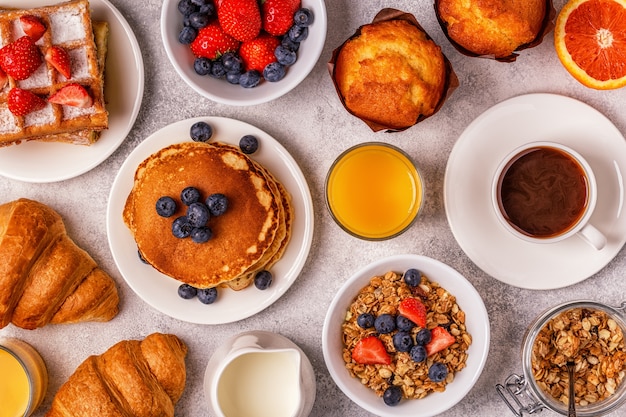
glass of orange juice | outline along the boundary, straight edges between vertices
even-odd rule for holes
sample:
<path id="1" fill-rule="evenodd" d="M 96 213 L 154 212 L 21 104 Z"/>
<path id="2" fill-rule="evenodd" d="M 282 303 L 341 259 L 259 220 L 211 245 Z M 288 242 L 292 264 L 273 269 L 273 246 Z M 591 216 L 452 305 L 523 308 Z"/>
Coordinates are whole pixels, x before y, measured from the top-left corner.
<path id="1" fill-rule="evenodd" d="M 15 338 L 0 338 L 0 417 L 27 417 L 33 414 L 44 399 L 48 383 L 48 376 L 44 361 L 36 350 L 25 342 Z"/>
<path id="2" fill-rule="evenodd" d="M 402 150 L 392 145 L 380 142 L 367 142 L 347 149 L 333 162 L 326 179 L 326 202 L 332 217 L 340 227 L 354 236 L 367 240 L 382 240 L 392 238 L 404 232 L 415 220 L 423 204 L 424 187 L 421 175 L 410 157 Z"/>

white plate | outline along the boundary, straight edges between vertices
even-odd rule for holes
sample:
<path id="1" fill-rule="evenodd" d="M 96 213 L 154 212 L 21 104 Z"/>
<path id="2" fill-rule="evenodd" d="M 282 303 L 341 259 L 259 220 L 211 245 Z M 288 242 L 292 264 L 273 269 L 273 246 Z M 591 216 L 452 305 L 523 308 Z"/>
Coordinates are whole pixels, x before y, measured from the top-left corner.
<path id="1" fill-rule="evenodd" d="M 528 94 L 506 100 L 494 106 L 475 119 L 460 136 L 451 152 L 447 165 L 444 184 L 444 200 L 447 217 L 452 231 L 458 243 L 472 261 L 484 271 L 504 283 L 527 289 L 551 289 L 563 287 L 582 281 L 597 272 L 613 259 L 626 241 L 626 218 L 622 211 L 624 196 L 623 174 L 626 170 L 626 143 L 621 133 L 606 117 L 590 106 L 574 99 L 552 94 Z M 577 236 L 553 244 L 538 244 L 525 242 L 508 233 L 497 220 L 490 197 L 492 179 L 502 158 L 518 146 L 532 141 L 552 141 L 564 144 L 579 152 L 591 164 L 598 186 L 598 200 L 591 222 L 608 237 L 605 249 L 597 251 Z"/>
<path id="2" fill-rule="evenodd" d="M 107 209 L 107 230 L 109 243 L 116 265 L 129 286 L 147 303 L 164 314 L 188 322 L 203 324 L 219 324 L 232 322 L 249 317 L 269 306 L 288 290 L 298 276 L 308 256 L 313 236 L 313 203 L 308 185 L 298 165 L 282 145 L 266 133 L 251 125 L 232 119 L 217 117 L 201 117 L 176 122 L 161 129 L 144 140 L 128 157 L 120 169 L 112 186 Z M 256 135 L 260 144 L 258 151 L 253 154 L 252 158 L 267 167 L 286 188 L 291 195 L 295 213 L 291 239 L 281 260 L 272 267 L 273 283 L 268 289 L 261 291 L 253 285 L 241 291 L 225 289 L 219 291 L 218 299 L 214 304 L 204 305 L 196 299 L 184 300 L 178 296 L 177 291 L 180 282 L 162 274 L 139 260 L 135 241 L 122 219 L 124 205 L 133 185 L 135 171 L 139 164 L 155 152 L 174 143 L 189 141 L 189 130 L 192 124 L 202 119 L 214 127 L 212 140 L 237 145 L 241 137 L 247 134 Z"/>
<path id="3" fill-rule="evenodd" d="M 285 78 L 275 83 L 263 82 L 256 87 L 247 89 L 237 85 L 232 85 L 223 79 L 216 79 L 209 76 L 201 76 L 196 73 L 193 68 L 194 57 L 187 45 L 181 44 L 178 40 L 179 33 L 183 26 L 183 17 L 177 8 L 178 0 L 164 0 L 161 15 L 161 35 L 168 58 L 179 75 L 190 87 L 203 96 L 216 102 L 230 105 L 243 106 L 265 103 L 280 97 L 289 92 L 304 80 L 315 66 L 322 52 L 325 43 L 327 28 L 327 18 L 324 0 L 302 0 L 302 6 L 310 9 L 314 15 L 314 20 L 309 29 L 308 37 L 302 42 L 297 54 L 298 58 L 296 62 L 288 68 Z"/>
<path id="4" fill-rule="evenodd" d="M 482 372 L 488 356 L 490 340 L 490 326 L 488 314 L 481 296 L 468 280 L 451 267 L 437 260 L 419 255 L 406 254 L 387 257 L 363 267 L 348 279 L 335 296 L 325 317 L 322 339 L 324 360 L 336 384 L 356 404 L 368 411 L 382 417 L 425 417 L 437 415 L 449 409 L 462 400 L 475 384 Z M 458 306 L 466 313 L 466 324 L 468 333 L 472 336 L 472 343 L 468 350 L 468 358 L 464 369 L 455 374 L 454 381 L 447 385 L 444 392 L 432 393 L 420 400 L 404 400 L 394 407 L 386 406 L 381 398 L 355 378 L 351 377 L 345 366 L 342 354 L 343 347 L 341 326 L 345 319 L 346 312 L 359 291 L 368 284 L 373 276 L 382 275 L 389 271 L 403 272 L 411 268 L 416 268 L 432 281 L 438 283 L 456 298 Z"/>
<path id="5" fill-rule="evenodd" d="M 46 143 L 33 141 L 0 149 L 0 175 L 25 182 L 44 183 L 66 180 L 80 175 L 96 167 L 110 156 L 122 143 L 131 129 L 139 111 L 144 91 L 144 66 L 139 46 L 132 30 L 122 14 L 107 0 L 89 0 L 93 19 L 108 21 L 110 29 L 105 75 L 105 97 L 109 114 L 109 128 L 101 134 L 101 138 L 94 145 L 88 146 L 57 143 Z M 19 8 L 30 8 L 51 5 L 51 0 L 20 0 Z M 16 0 L 0 0 L 0 7 L 16 7 Z"/>

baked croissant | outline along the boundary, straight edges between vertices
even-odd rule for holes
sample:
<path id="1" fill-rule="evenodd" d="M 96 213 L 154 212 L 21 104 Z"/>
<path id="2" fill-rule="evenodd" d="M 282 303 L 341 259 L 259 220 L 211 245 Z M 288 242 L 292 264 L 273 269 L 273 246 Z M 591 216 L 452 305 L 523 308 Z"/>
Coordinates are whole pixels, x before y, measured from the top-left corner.
<path id="1" fill-rule="evenodd" d="M 142 341 L 128 340 L 118 342 L 101 355 L 88 357 L 59 389 L 52 402 L 51 408 L 44 417 L 158 417 L 174 416 L 174 407 L 182 395 L 186 380 L 185 358 L 188 348 L 177 336 L 169 334 L 153 333 Z"/>
<path id="2" fill-rule="evenodd" d="M 62 218 L 51 208 L 41 203 L 26 198 L 0 205 L 0 329 L 10 322 L 19 327 L 30 329 L 41 327 L 49 323 L 72 323 L 86 321 L 109 321 L 118 313 L 119 296 L 113 279 L 98 267 L 89 254 L 79 247 L 68 237 Z"/>

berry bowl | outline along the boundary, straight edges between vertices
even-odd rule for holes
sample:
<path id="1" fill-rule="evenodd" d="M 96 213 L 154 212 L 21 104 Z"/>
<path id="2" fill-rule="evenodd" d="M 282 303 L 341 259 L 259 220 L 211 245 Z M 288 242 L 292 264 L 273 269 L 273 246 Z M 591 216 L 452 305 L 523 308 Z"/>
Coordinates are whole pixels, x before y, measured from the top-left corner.
<path id="1" fill-rule="evenodd" d="M 454 269 L 434 259 L 418 255 L 406 254 L 392 256 L 373 262 L 354 273 L 341 287 L 332 301 L 325 317 L 322 339 L 324 360 L 331 376 L 337 385 L 350 400 L 369 412 L 382 417 L 402 416 L 423 417 L 439 415 L 461 401 L 477 381 L 483 370 L 488 354 L 490 338 L 489 318 L 482 299 L 471 283 Z"/>
<path id="2" fill-rule="evenodd" d="M 327 18 L 324 0 L 301 0 L 299 7 L 310 11 L 311 19 L 306 24 L 306 36 L 302 39 L 290 44 L 289 50 L 295 49 L 295 62 L 290 61 L 284 65 L 277 65 L 280 71 L 274 71 L 274 80 L 268 81 L 264 78 L 262 70 L 257 71 L 258 83 L 253 82 L 254 77 L 241 75 L 241 84 L 238 76 L 232 78 L 223 72 L 214 71 L 213 59 L 199 63 L 191 49 L 192 41 L 205 25 L 218 25 L 217 11 L 212 10 L 208 11 L 209 19 L 194 19 L 191 24 L 191 14 L 185 10 L 186 14 L 181 11 L 185 6 L 178 6 L 182 2 L 192 3 L 192 8 L 200 8 L 199 4 L 214 3 L 210 0 L 164 0 L 161 12 L 161 34 L 167 56 L 181 78 L 199 94 L 215 102 L 236 106 L 245 106 L 261 104 L 279 98 L 293 89 L 308 76 L 319 59 L 325 43 L 327 27 Z M 192 35 L 181 35 L 187 26 L 194 27 L 195 31 L 191 30 Z M 280 40 L 290 35 L 275 36 Z M 275 74 L 284 70 L 284 76 Z M 233 46 L 221 46 L 226 49 Z"/>

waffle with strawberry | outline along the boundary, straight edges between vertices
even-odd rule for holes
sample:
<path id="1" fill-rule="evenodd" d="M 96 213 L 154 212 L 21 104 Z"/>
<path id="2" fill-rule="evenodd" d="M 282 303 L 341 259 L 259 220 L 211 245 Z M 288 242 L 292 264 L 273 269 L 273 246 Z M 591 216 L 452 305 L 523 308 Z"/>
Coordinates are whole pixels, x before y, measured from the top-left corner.
<path id="1" fill-rule="evenodd" d="M 108 127 L 108 113 L 105 107 L 104 92 L 104 62 L 107 48 L 108 24 L 96 23 L 91 20 L 88 0 L 76 0 L 42 8 L 0 11 L 0 147 L 28 140 L 57 141 L 80 144 L 91 144 L 97 139 L 99 132 Z"/>

